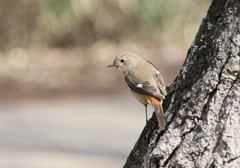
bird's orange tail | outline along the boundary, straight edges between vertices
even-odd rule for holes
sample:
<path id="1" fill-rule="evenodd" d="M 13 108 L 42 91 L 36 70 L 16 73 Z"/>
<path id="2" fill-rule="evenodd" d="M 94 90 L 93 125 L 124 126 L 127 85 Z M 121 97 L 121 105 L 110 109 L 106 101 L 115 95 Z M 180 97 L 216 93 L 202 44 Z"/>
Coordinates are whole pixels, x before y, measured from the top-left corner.
<path id="1" fill-rule="evenodd" d="M 158 121 L 159 127 L 162 130 L 164 130 L 166 126 L 166 122 L 163 108 L 162 107 L 162 100 L 159 100 L 155 98 L 150 96 L 146 96 L 147 99 L 153 108 L 154 110 Z"/>

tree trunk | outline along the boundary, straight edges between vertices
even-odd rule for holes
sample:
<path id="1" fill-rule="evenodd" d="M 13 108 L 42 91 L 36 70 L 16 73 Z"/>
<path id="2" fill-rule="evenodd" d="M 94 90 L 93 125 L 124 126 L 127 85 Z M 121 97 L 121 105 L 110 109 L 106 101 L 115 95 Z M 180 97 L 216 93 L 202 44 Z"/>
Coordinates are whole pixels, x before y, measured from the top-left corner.
<path id="1" fill-rule="evenodd" d="M 124 168 L 153 168 L 164 167 L 185 168 L 198 167 L 202 168 L 209 167 L 223 167 L 240 168 L 240 89 L 239 57 L 240 53 L 240 0 L 213 0 L 206 17 L 203 19 L 202 23 L 193 43 L 189 50 L 185 61 L 178 76 L 169 88 L 168 95 L 164 102 L 164 108 L 167 116 L 168 126 L 166 130 L 161 132 L 158 128 L 155 116 L 149 121 L 128 158 Z"/>

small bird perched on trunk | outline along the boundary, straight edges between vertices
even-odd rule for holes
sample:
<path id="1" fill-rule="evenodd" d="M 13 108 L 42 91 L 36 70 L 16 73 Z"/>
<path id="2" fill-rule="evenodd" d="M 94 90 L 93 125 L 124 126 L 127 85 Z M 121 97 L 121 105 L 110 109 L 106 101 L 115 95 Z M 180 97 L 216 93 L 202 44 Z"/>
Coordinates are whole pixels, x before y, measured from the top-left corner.
<path id="1" fill-rule="evenodd" d="M 145 106 L 146 118 L 146 122 L 147 120 L 147 105 L 149 104 L 154 108 L 155 112 L 158 122 L 160 130 L 164 130 L 166 126 L 166 122 L 163 107 L 162 109 L 162 104 L 163 100 L 167 94 L 164 82 L 160 73 L 153 64 L 147 61 L 146 61 L 137 55 L 133 53 L 126 52 L 119 55 L 115 58 L 113 64 L 108 65 L 107 67 L 115 67 L 121 71 L 124 75 L 125 76 L 125 80 L 135 98 L 141 103 Z"/>

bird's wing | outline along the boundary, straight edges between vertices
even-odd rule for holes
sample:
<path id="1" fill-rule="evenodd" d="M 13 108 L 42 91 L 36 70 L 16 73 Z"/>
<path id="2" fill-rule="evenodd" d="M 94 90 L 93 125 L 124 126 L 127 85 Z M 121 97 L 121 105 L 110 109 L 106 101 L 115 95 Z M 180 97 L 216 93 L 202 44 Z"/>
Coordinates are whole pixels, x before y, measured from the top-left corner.
<path id="1" fill-rule="evenodd" d="M 158 99 L 165 99 L 165 96 L 161 93 L 159 92 L 159 88 L 153 84 L 148 81 L 146 81 L 143 83 L 138 83 L 134 82 L 127 76 L 125 76 L 126 83 L 127 83 L 131 90 L 132 90 L 138 93 L 143 95 L 147 95 L 152 96 Z"/>
<path id="2" fill-rule="evenodd" d="M 168 95 L 167 94 L 166 87 L 161 75 L 160 74 L 158 71 L 154 76 L 153 75 L 155 82 L 156 80 L 157 85 L 161 91 L 164 96 Z"/>

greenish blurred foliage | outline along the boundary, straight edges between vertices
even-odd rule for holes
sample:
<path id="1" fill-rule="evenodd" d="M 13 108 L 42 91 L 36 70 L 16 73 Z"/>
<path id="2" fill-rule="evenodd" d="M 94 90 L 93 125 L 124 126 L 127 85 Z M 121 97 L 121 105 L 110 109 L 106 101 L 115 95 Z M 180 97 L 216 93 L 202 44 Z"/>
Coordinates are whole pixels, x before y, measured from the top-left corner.
<path id="1" fill-rule="evenodd" d="M 145 41 L 156 41 L 162 43 L 184 43 L 193 40 L 192 36 L 196 33 L 196 28 L 200 24 L 199 20 L 206 14 L 207 7 L 210 3 L 210 0 L 167 0 L 169 1 L 161 0 L 92 0 L 43 0 L 39 1 L 35 0 L 0 0 L 0 46 L 2 49 L 18 47 L 60 47 L 87 46 L 92 44 L 99 40 L 106 39 L 115 42 L 127 40 Z"/>
<path id="2" fill-rule="evenodd" d="M 210 0 L 124 0 L 0 0 L 0 89 L 1 93 L 0 97 L 15 97 L 15 95 L 30 95 L 47 93 L 48 94 L 50 90 L 55 92 L 90 93 L 99 93 L 116 92 L 116 85 L 119 91 L 124 88 L 124 83 L 119 82 L 119 73 L 110 72 L 106 67 L 107 64 L 111 63 L 114 57 L 121 52 L 128 51 L 134 52 L 154 62 L 157 67 L 160 67 L 166 83 L 169 84 L 173 81 L 185 57 L 185 52 L 193 40 L 202 19 L 206 14 L 207 9 L 210 4 Z"/>

